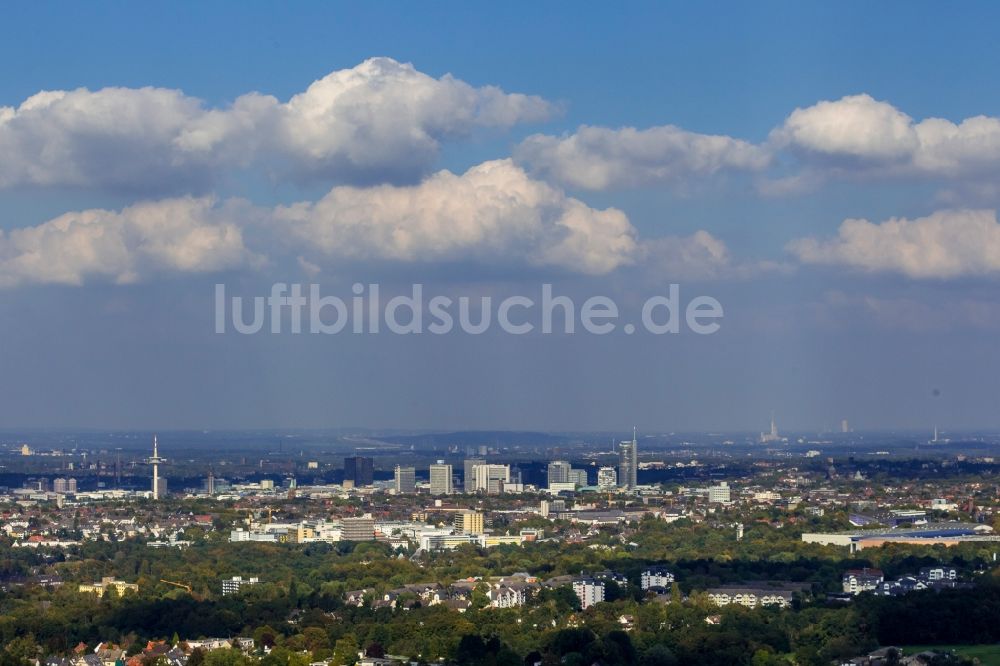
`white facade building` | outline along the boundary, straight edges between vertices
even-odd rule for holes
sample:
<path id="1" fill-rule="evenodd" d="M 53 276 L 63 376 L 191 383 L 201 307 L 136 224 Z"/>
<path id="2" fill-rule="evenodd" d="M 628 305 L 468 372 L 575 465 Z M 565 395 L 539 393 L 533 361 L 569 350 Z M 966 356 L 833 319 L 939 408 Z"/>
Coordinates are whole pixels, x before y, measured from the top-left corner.
<path id="1" fill-rule="evenodd" d="M 590 578 L 575 580 L 572 586 L 574 592 L 580 601 L 582 609 L 584 610 L 597 603 L 603 602 L 605 597 L 605 588 L 604 583 Z"/>

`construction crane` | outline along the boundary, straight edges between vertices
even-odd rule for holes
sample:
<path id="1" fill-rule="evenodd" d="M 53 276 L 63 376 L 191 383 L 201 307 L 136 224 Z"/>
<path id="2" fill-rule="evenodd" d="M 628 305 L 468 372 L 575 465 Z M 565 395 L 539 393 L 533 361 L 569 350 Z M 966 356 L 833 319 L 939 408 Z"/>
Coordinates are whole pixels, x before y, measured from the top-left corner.
<path id="1" fill-rule="evenodd" d="M 189 593 L 193 595 L 192 586 L 182 583 L 168 580 L 164 579 L 160 579 L 160 582 L 177 587 L 184 589 Z"/>

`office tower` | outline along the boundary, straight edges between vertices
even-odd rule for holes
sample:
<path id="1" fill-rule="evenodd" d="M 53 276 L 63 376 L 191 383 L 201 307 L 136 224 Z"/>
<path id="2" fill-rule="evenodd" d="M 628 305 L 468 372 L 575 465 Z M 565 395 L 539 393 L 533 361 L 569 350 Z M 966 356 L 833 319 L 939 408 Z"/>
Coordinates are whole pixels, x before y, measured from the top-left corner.
<path id="1" fill-rule="evenodd" d="M 353 482 L 354 487 L 372 486 L 373 482 L 373 458 L 358 456 L 345 458 L 344 465 L 344 478 Z"/>
<path id="2" fill-rule="evenodd" d="M 727 504 L 731 502 L 731 490 L 727 482 L 723 481 L 718 486 L 711 486 L 708 490 L 708 501 L 712 503 L 720 503 Z"/>
<path id="3" fill-rule="evenodd" d="M 482 491 L 490 495 L 502 493 L 505 485 L 510 483 L 510 465 L 488 464 L 481 463 L 474 466 L 475 487 L 477 491 Z"/>
<path id="4" fill-rule="evenodd" d="M 570 481 L 571 466 L 569 462 L 556 460 L 549 463 L 547 467 L 547 485 L 550 486 L 554 483 L 566 483 Z"/>
<path id="5" fill-rule="evenodd" d="M 430 494 L 436 496 L 445 495 L 449 495 L 453 493 L 453 472 L 451 464 L 447 464 L 442 460 L 438 460 L 436 464 L 430 465 Z"/>
<path id="6" fill-rule="evenodd" d="M 67 492 L 68 484 L 67 479 L 63 478 L 57 478 L 52 481 L 52 488 L 53 492 L 63 494 Z"/>
<path id="7" fill-rule="evenodd" d="M 153 471 L 152 488 L 152 499 L 160 499 L 166 496 L 166 479 L 161 480 L 159 476 L 159 464 L 166 462 L 166 460 L 158 456 L 158 445 L 157 436 L 154 434 L 153 447 L 153 456 L 146 461 L 152 465 Z"/>
<path id="8" fill-rule="evenodd" d="M 605 490 L 611 489 L 617 486 L 618 482 L 617 473 L 614 467 L 608 466 L 604 466 L 598 469 L 597 485 L 600 489 Z"/>
<path id="9" fill-rule="evenodd" d="M 415 483 L 415 467 L 404 467 L 396 465 L 394 471 L 395 491 L 399 494 L 405 494 L 414 493 L 416 488 Z"/>
<path id="10" fill-rule="evenodd" d="M 341 541 L 370 541 L 375 539 L 375 520 L 370 516 L 361 517 L 343 518 L 341 521 Z"/>
<path id="11" fill-rule="evenodd" d="M 842 419 L 841 424 L 841 432 L 844 433 L 848 433 L 850 432 L 849 423 L 847 419 Z"/>
<path id="12" fill-rule="evenodd" d="M 521 469 L 517 466 L 513 466 L 510 470 L 510 484 L 523 484 L 523 474 Z"/>
<path id="13" fill-rule="evenodd" d="M 463 488 L 466 493 L 471 493 L 479 489 L 475 486 L 475 467 L 478 465 L 485 464 L 485 459 L 481 458 L 469 458 L 464 461 L 464 465 Z"/>
<path id="14" fill-rule="evenodd" d="M 619 485 L 628 489 L 634 489 L 637 485 L 637 474 L 638 466 L 637 443 L 636 434 L 634 429 L 632 442 L 624 441 L 619 444 Z"/>
<path id="15" fill-rule="evenodd" d="M 584 469 L 570 469 L 568 477 L 568 481 L 573 483 L 579 487 L 589 486 L 587 471 Z"/>
<path id="16" fill-rule="evenodd" d="M 215 494 L 215 481 L 214 472 L 211 466 L 206 480 L 206 493 L 211 496 Z"/>
<path id="17" fill-rule="evenodd" d="M 480 534 L 484 533 L 484 517 L 482 513 L 474 511 L 463 511 L 456 514 L 454 518 L 454 529 L 456 534 Z"/>

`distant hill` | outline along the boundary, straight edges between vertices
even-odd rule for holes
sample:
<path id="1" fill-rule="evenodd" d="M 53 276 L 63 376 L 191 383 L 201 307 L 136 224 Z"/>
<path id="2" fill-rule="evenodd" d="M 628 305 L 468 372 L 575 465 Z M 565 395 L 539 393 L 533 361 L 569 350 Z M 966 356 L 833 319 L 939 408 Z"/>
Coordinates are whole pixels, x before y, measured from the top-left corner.
<path id="1" fill-rule="evenodd" d="M 553 447 L 573 441 L 570 437 L 529 431 L 459 431 L 455 432 L 429 433 L 410 435 L 395 435 L 378 437 L 380 440 L 406 446 L 423 447 L 474 446 L 540 446 Z"/>

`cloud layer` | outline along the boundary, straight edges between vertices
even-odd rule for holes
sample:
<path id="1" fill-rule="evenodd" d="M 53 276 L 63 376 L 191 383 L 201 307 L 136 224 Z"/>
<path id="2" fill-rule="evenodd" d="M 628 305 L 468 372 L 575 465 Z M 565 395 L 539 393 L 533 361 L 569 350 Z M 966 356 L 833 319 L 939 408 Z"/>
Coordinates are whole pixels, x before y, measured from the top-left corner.
<path id="1" fill-rule="evenodd" d="M 768 140 L 758 145 L 732 136 L 700 134 L 669 125 L 644 129 L 583 126 L 571 134 L 560 136 L 536 134 L 523 141 L 515 150 L 515 158 L 541 177 L 574 189 L 601 190 L 664 186 L 686 186 L 726 172 L 743 172 L 757 175 L 761 192 L 778 195 L 815 186 L 828 178 L 898 178 L 909 177 L 951 179 L 964 178 L 991 179 L 1000 169 L 1000 119 L 986 116 L 971 117 L 957 123 L 935 117 L 918 121 L 890 104 L 863 93 L 796 109 L 768 136 Z"/>
<path id="2" fill-rule="evenodd" d="M 694 178 L 704 178 L 725 170 L 757 171 L 769 165 L 769 155 L 763 148 L 726 136 L 697 134 L 670 125 L 642 130 L 632 128 L 613 129 L 583 126 L 571 135 L 559 137 L 537 134 L 528 138 L 518 146 L 515 155 L 518 160 L 529 165 L 534 173 L 568 187 L 595 190 L 687 183 Z"/>
<path id="3" fill-rule="evenodd" d="M 40 92 L 15 107 L 0 107 L 0 187 L 35 186 L 93 187 L 145 191 L 179 191 L 210 179 L 220 171 L 260 163 L 287 176 L 361 182 L 415 180 L 432 166 L 443 140 L 463 136 L 478 127 L 503 127 L 547 118 L 553 106 L 538 97 L 507 93 L 493 86 L 476 88 L 449 75 L 436 79 L 389 58 L 373 58 L 353 68 L 332 72 L 286 102 L 258 93 L 245 94 L 223 109 L 211 109 L 180 91 L 156 88 L 56 91 Z"/>
<path id="4" fill-rule="evenodd" d="M 211 108 L 178 90 L 117 88 L 40 92 L 15 107 L 0 107 L 0 188 L 47 187 L 133 191 L 140 196 L 210 191 L 214 179 L 243 168 L 297 181 L 314 180 L 338 184 L 319 200 L 272 208 L 210 197 L 180 196 L 137 203 L 119 211 L 87 210 L 65 214 L 38 226 L 0 233 L 0 286 L 28 283 L 82 284 L 91 278 L 130 283 L 156 274 L 218 271 L 292 260 L 313 271 L 347 262 L 454 263 L 554 269 L 598 276 L 634 264 L 660 275 L 700 279 L 735 278 L 788 267 L 734 259 L 723 242 L 707 231 L 642 239 L 621 209 L 596 208 L 566 194 L 561 187 L 593 191 L 650 187 L 687 187 L 731 171 L 751 174 L 765 192 L 776 193 L 833 178 L 939 178 L 961 187 L 991 187 L 1000 162 L 1000 119 L 980 115 L 957 123 L 935 118 L 916 120 L 885 101 L 859 94 L 796 109 L 760 145 L 729 136 L 698 134 L 668 124 L 647 129 L 582 126 L 569 135 L 531 135 L 514 149 L 514 158 L 484 162 L 461 173 L 432 170 L 443 142 L 483 128 L 546 120 L 555 108 L 539 97 L 508 93 L 494 86 L 475 87 L 448 75 L 435 78 L 388 58 L 373 58 L 349 69 L 335 71 L 286 101 L 260 93 L 243 94 L 225 108 Z M 800 238 L 786 245 L 798 262 L 930 278 L 993 274 L 1000 270 L 1000 226 L 993 211 L 952 209 L 914 220 L 893 219 L 877 224 L 859 218 L 844 221 L 836 238 Z"/>
<path id="5" fill-rule="evenodd" d="M 68 213 L 37 226 L 18 229 L 0 237 L 0 287 L 29 283 L 81 284 L 92 279 L 126 284 L 164 273 L 184 274 L 258 267 L 268 262 L 296 261 L 312 270 L 374 260 L 405 263 L 458 262 L 509 268 L 542 267 L 583 274 L 604 274 L 635 261 L 638 250 L 637 234 L 624 213 L 615 209 L 596 210 L 543 182 L 534 180 L 507 159 L 484 163 L 458 175 L 443 170 L 415 186 L 336 187 L 320 200 L 268 209 L 237 200 L 218 202 L 210 197 L 180 197 L 138 204 L 119 211 L 91 210 Z"/>

